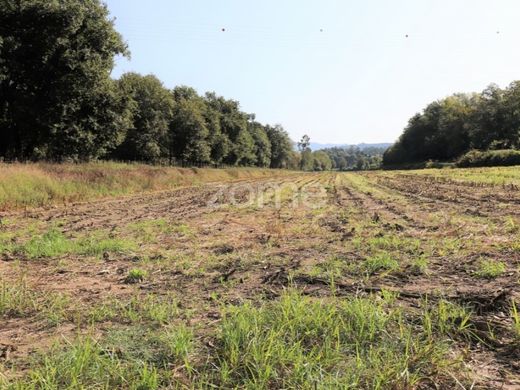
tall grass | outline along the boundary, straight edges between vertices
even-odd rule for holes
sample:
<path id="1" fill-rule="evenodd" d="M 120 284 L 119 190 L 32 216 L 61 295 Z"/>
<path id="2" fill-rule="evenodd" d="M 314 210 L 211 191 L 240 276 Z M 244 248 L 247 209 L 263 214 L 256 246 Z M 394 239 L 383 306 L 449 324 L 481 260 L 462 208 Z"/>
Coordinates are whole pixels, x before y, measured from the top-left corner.
<path id="1" fill-rule="evenodd" d="M 339 299 L 326 302 L 302 296 L 294 292 L 283 295 L 280 301 L 267 304 L 259 308 L 248 305 L 229 309 L 222 322 L 218 351 L 217 368 L 208 381 L 220 388 L 356 388 L 364 389 L 399 388 L 413 388 L 423 381 L 435 376 L 451 363 L 447 357 L 448 345 L 424 330 L 422 326 L 415 327 L 407 321 L 403 311 L 398 308 L 390 308 L 391 297 Z"/>
<path id="2" fill-rule="evenodd" d="M 460 362 L 451 350 L 447 335 L 466 330 L 470 313 L 461 308 L 445 303 L 413 313 L 396 304 L 396 295 L 388 293 L 363 298 L 353 297 L 348 299 L 334 297 L 318 299 L 304 296 L 294 291 L 284 292 L 279 300 L 256 306 L 251 304 L 223 307 L 221 324 L 202 337 L 197 337 L 197 328 L 176 322 L 153 325 L 138 321 L 110 329 L 102 338 L 81 337 L 74 342 L 59 346 L 36 359 L 27 374 L 7 385 L 7 389 L 88 389 L 157 389 L 161 388 L 320 389 L 350 388 L 355 389 L 405 389 L 426 386 L 435 381 L 446 386 L 455 374 L 460 377 Z"/>
<path id="3" fill-rule="evenodd" d="M 160 167 L 136 164 L 128 164 L 108 162 L 103 163 L 75 164 L 0 164 L 0 210 L 28 207 L 36 207 L 54 204 L 82 201 L 103 197 L 123 195 L 147 191 L 171 189 L 177 187 L 212 182 L 222 182 L 235 180 L 288 174 L 289 171 L 248 168 L 212 169 Z"/>

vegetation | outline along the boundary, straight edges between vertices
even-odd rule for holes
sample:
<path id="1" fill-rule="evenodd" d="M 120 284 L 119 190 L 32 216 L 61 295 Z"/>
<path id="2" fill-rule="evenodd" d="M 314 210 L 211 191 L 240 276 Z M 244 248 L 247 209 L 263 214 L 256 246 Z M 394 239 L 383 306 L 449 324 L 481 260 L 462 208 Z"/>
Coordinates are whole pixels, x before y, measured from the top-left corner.
<path id="1" fill-rule="evenodd" d="M 476 275 L 482 278 L 494 279 L 500 276 L 506 272 L 506 263 L 489 260 L 482 260 L 480 263 L 478 268 L 476 272 Z"/>
<path id="2" fill-rule="evenodd" d="M 424 162 L 429 160 L 440 161 L 453 161 L 473 149 L 480 151 L 513 149 L 517 151 L 520 146 L 520 134 L 517 130 L 520 126 L 520 117 L 518 109 L 520 105 L 520 82 L 515 81 L 506 88 L 502 89 L 495 85 L 491 85 L 479 94 L 457 94 L 432 103 L 412 118 L 397 143 L 385 153 L 383 161 L 385 166 L 391 166 Z M 462 166 L 472 166 L 471 161 L 475 161 L 477 167 L 486 164 L 501 165 L 518 164 L 516 153 L 512 151 L 478 155 L 474 152 L 462 158 Z"/>
<path id="3" fill-rule="evenodd" d="M 110 78 L 115 56 L 130 54 L 123 39 L 115 30 L 107 8 L 100 0 L 79 1 L 5 0 L 0 9 L 0 158 L 9 161 L 45 160 L 58 162 L 112 159 L 153 163 L 166 162 L 187 165 L 220 164 L 277 168 L 294 168 L 292 143 L 284 129 L 279 125 L 274 126 L 264 125 L 255 120 L 255 115 L 242 112 L 237 101 L 227 100 L 211 92 L 200 97 L 193 88 L 179 87 L 169 91 L 155 76 L 129 73 L 114 81 Z"/>
<path id="4" fill-rule="evenodd" d="M 272 171 L 254 168 L 238 168 L 218 169 L 194 168 L 190 169 L 153 166 L 136 164 L 131 165 L 119 163 L 100 162 L 84 164 L 49 164 L 45 163 L 31 164 L 0 164 L 0 210 L 27 207 L 34 207 L 83 201 L 98 198 L 121 195 L 127 195 L 140 192 L 171 189 L 191 185 L 213 182 L 226 182 L 257 177 L 269 177 L 288 174 L 284 171 Z"/>
<path id="5" fill-rule="evenodd" d="M 369 170 L 378 169 L 381 167 L 382 157 L 387 148 L 381 147 L 367 147 L 362 149 L 355 146 L 348 147 L 342 148 L 339 147 L 323 149 L 323 151 L 330 157 L 332 169 L 341 171 L 358 170 Z"/>
<path id="6" fill-rule="evenodd" d="M 43 165 L 8 165 L 16 169 L 42 167 L 61 171 L 65 183 L 75 177 L 73 172 L 107 166 L 107 175 L 98 177 L 102 183 L 110 178 L 112 169 L 175 171 L 189 186 L 176 191 L 142 193 L 118 199 L 106 199 L 69 207 L 58 204 L 51 208 L 7 213 L 0 225 L 0 360 L 2 389 L 110 388 L 121 389 L 200 388 L 445 388 L 496 387 L 496 383 L 512 385 L 518 381 L 515 355 L 501 353 L 518 345 L 519 321 L 517 299 L 519 242 L 518 197 L 520 174 L 516 168 L 435 169 L 416 171 L 327 172 L 269 176 L 259 169 L 199 170 L 103 164 L 61 166 Z M 223 185 L 203 185 L 216 174 L 240 179 Z M 482 360 L 489 369 L 481 376 Z"/>
<path id="7" fill-rule="evenodd" d="M 456 163 L 458 167 L 476 167 L 499 166 L 507 166 L 520 165 L 520 150 L 499 150 L 479 151 L 475 150 L 467 153 L 458 159 Z"/>

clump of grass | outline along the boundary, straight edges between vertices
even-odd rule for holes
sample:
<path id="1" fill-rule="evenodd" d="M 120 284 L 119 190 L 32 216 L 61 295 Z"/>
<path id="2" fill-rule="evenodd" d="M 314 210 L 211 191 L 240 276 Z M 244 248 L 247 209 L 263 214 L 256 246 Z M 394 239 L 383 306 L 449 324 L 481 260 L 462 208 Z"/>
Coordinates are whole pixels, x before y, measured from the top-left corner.
<path id="1" fill-rule="evenodd" d="M 382 271 L 393 271 L 399 269 L 399 265 L 398 261 L 393 258 L 389 255 L 385 253 L 374 256 L 368 257 L 364 262 L 363 266 L 367 273 L 372 274 Z"/>
<path id="2" fill-rule="evenodd" d="M 85 336 L 63 346 L 56 346 L 47 354 L 38 356 L 34 359 L 29 373 L 6 388 L 21 389 L 126 389 L 153 390 L 163 388 L 180 388 L 181 384 L 172 374 L 172 367 L 175 367 L 177 372 L 183 367 L 189 373 L 189 357 L 193 350 L 193 333 L 184 324 L 157 330 L 140 326 L 134 326 L 109 330 L 100 341 Z"/>
<path id="3" fill-rule="evenodd" d="M 517 307 L 517 304 L 513 299 L 512 304 L 511 313 L 512 323 L 513 321 L 512 327 L 513 333 L 518 342 L 519 340 L 520 342 L 520 314 Z"/>
<path id="4" fill-rule="evenodd" d="M 134 323 L 146 321 L 150 321 L 162 324 L 166 324 L 171 322 L 178 317 L 179 313 L 178 301 L 174 298 L 170 296 L 162 297 L 153 294 L 149 294 L 144 296 L 135 296 L 126 304 L 119 305 L 118 310 L 123 320 L 129 321 Z"/>
<path id="5" fill-rule="evenodd" d="M 507 232 L 512 234 L 517 233 L 520 231 L 520 227 L 517 221 L 511 217 L 510 216 L 506 218 L 505 224 L 505 228 Z"/>
<path id="6" fill-rule="evenodd" d="M 259 309 L 248 304 L 228 309 L 221 324 L 215 370 L 208 380 L 216 387 L 225 388 L 412 388 L 439 372 L 449 362 L 447 345 L 407 323 L 400 308 L 390 309 L 384 297 L 344 299 L 334 298 L 327 302 L 304 297 L 293 291 L 283 295 L 279 301 L 265 304 Z"/>
<path id="7" fill-rule="evenodd" d="M 441 300 L 431 308 L 426 300 L 423 304 L 424 309 L 422 318 L 423 328 L 427 333 L 428 335 L 432 336 L 435 334 L 448 335 L 452 337 L 456 336 L 457 334 L 468 335 L 471 333 L 471 322 L 472 312 L 467 308 L 457 304 L 445 300 Z"/>
<path id="8" fill-rule="evenodd" d="M 479 264 L 479 268 L 475 271 L 475 275 L 480 278 L 492 279 L 496 278 L 500 276 L 506 272 L 506 267 L 505 263 L 499 261 L 487 260 L 482 260 Z"/>
<path id="9" fill-rule="evenodd" d="M 138 361 L 145 362 L 158 368 L 166 368 L 172 363 L 178 364 L 187 362 L 189 354 L 193 351 L 193 331 L 189 328 L 182 324 L 157 331 L 141 326 L 135 326 L 109 331 L 103 341 L 103 347 L 115 353 L 121 358 L 128 361 Z"/>
<path id="10" fill-rule="evenodd" d="M 65 348 L 55 347 L 52 352 L 39 358 L 33 364 L 28 376 L 14 384 L 12 388 L 59 389 L 108 388 L 159 389 L 159 381 L 157 370 L 150 365 L 140 361 L 126 362 L 108 349 L 104 349 L 101 345 L 91 338 L 84 338 L 71 343 Z"/>
<path id="11" fill-rule="evenodd" d="M 30 258 L 51 257 L 57 257 L 73 251 L 74 249 L 74 242 L 66 237 L 65 235 L 56 229 L 51 229 L 43 234 L 32 238 L 27 242 L 17 247 L 15 251 L 23 254 Z"/>
<path id="12" fill-rule="evenodd" d="M 131 269 L 125 279 L 125 283 L 130 284 L 134 284 L 139 283 L 145 280 L 148 275 L 147 271 L 140 269 Z"/>
<path id="13" fill-rule="evenodd" d="M 0 281 L 0 317 L 14 318 L 35 315 L 38 319 L 45 320 L 50 326 L 55 326 L 62 322 L 64 319 L 69 318 L 68 310 L 70 306 L 70 301 L 68 297 L 62 294 L 50 293 L 38 293 L 29 288 L 24 278 L 21 278 L 14 282 Z"/>
<path id="14" fill-rule="evenodd" d="M 419 257 L 412 262 L 411 267 L 411 272 L 418 275 L 423 274 L 427 272 L 429 262 L 427 258 L 423 257 Z"/>
<path id="15" fill-rule="evenodd" d="M 312 271 L 311 275 L 321 276 L 322 275 L 331 278 L 339 278 L 343 276 L 350 271 L 355 271 L 355 266 L 351 263 L 344 259 L 333 257 L 321 263 L 317 264 Z"/>
<path id="16" fill-rule="evenodd" d="M 38 307 L 36 294 L 29 289 L 24 278 L 22 278 L 12 284 L 4 280 L 0 280 L 0 316 L 11 317 L 19 317 L 27 315 L 35 311 Z"/>
<path id="17" fill-rule="evenodd" d="M 89 236 L 76 239 L 69 238 L 56 228 L 52 228 L 42 234 L 36 235 L 26 242 L 15 246 L 11 251 L 25 256 L 30 259 L 43 258 L 51 258 L 71 254 L 87 256 L 98 256 L 106 252 L 117 252 L 122 253 L 135 249 L 135 244 L 130 241 L 112 238 L 103 238 L 102 232 L 94 232 Z"/>
<path id="18" fill-rule="evenodd" d="M 178 300 L 171 295 L 161 296 L 154 294 L 137 294 L 127 301 L 116 299 L 112 299 L 89 308 L 88 310 L 83 310 L 89 323 L 95 323 L 109 321 L 116 321 L 128 324 L 142 324 L 148 322 L 160 325 L 170 324 L 174 321 L 179 318 L 180 312 Z"/>

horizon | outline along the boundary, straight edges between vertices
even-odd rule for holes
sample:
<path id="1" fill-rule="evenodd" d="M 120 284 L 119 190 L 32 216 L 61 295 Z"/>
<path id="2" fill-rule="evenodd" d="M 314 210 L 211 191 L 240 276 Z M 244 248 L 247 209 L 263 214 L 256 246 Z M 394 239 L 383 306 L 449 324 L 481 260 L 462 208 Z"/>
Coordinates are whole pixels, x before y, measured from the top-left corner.
<path id="1" fill-rule="evenodd" d="M 510 0 L 502 0 L 490 6 L 486 1 L 459 0 L 455 5 L 447 0 L 418 2 L 403 0 L 389 4 L 374 0 L 360 4 L 347 4 L 338 0 L 306 3 L 305 7 L 293 0 L 281 4 L 269 0 L 253 7 L 237 0 L 225 0 L 218 3 L 158 0 L 151 6 L 136 0 L 108 0 L 107 4 L 118 30 L 129 45 L 132 60 L 118 58 L 112 76 L 117 77 L 126 72 L 153 73 L 169 88 L 179 85 L 189 85 L 201 93 L 212 91 L 227 98 L 238 100 L 245 111 L 255 113 L 262 123 L 281 123 L 295 141 L 307 133 L 314 143 L 331 144 L 392 143 L 399 137 L 410 118 L 431 102 L 455 93 L 480 92 L 492 82 L 504 87 L 517 78 L 520 67 L 520 54 L 513 50 L 516 37 L 520 36 L 520 26 L 516 22 L 520 13 L 520 5 Z"/>

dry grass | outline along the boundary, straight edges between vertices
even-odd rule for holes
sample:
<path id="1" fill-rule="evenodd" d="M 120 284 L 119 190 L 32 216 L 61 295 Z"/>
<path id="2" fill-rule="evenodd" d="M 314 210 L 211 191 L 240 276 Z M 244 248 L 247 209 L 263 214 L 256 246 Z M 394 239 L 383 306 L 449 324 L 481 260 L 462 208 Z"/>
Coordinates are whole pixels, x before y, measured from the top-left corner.
<path id="1" fill-rule="evenodd" d="M 289 171 L 247 168 L 213 169 L 158 167 L 138 164 L 107 163 L 73 164 L 0 164 L 0 210 L 7 210 L 15 208 L 34 207 L 90 200 L 104 197 L 125 195 L 148 191 L 166 190 L 182 186 L 190 186 L 213 182 L 227 182 L 246 179 L 287 175 Z"/>

